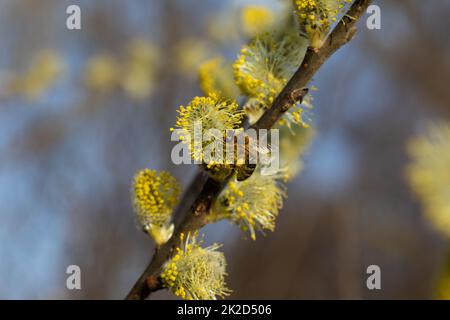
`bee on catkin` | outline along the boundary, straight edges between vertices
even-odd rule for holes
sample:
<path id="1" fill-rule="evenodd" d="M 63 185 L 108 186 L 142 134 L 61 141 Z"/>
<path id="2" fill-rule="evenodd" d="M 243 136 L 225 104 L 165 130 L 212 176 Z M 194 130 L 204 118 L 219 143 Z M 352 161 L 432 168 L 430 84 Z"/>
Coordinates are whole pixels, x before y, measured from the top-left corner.
<path id="1" fill-rule="evenodd" d="M 221 181 L 227 177 L 233 170 L 233 164 L 226 163 L 225 158 L 226 158 L 224 145 L 228 131 L 233 131 L 239 128 L 244 117 L 244 113 L 240 110 L 236 102 L 221 98 L 215 94 L 211 93 L 208 97 L 196 97 L 186 106 L 180 106 L 178 111 L 179 115 L 177 119 L 175 127 L 180 134 L 179 139 L 186 143 L 190 152 L 192 159 L 198 163 L 215 180 Z M 221 146 L 216 149 L 211 147 L 214 142 Z M 171 128 L 172 131 L 176 129 Z"/>

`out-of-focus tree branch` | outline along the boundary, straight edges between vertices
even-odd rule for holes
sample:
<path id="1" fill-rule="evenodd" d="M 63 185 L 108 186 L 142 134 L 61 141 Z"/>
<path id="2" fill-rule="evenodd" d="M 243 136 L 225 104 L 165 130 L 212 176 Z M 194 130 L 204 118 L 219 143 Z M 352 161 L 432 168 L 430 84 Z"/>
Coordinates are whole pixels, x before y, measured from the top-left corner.
<path id="1" fill-rule="evenodd" d="M 292 105 L 301 100 L 306 93 L 306 87 L 314 75 L 329 57 L 333 55 L 338 49 L 350 41 L 356 33 L 356 24 L 373 0 L 356 0 L 347 13 L 339 22 L 328 37 L 324 45 L 316 51 L 308 49 L 306 54 L 297 71 L 277 97 L 272 105 L 252 127 L 255 129 L 270 129 Z M 200 193 L 181 221 L 176 227 L 175 231 L 171 239 L 165 244 L 155 251 L 152 259 L 127 296 L 126 299 L 138 300 L 147 298 L 155 288 L 160 289 L 160 286 L 149 287 L 148 283 L 148 279 L 154 279 L 160 269 L 169 257 L 173 249 L 179 245 L 180 239 L 180 234 L 198 230 L 206 224 L 205 218 L 213 202 L 227 183 L 228 179 L 220 183 L 210 178 L 208 178 L 204 184 Z"/>

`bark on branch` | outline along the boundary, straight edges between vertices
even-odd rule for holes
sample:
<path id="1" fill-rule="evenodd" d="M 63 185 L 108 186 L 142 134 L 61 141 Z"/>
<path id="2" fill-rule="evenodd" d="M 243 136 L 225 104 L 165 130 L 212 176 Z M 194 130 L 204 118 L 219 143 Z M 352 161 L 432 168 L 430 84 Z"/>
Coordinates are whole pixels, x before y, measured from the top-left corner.
<path id="1" fill-rule="evenodd" d="M 339 22 L 328 37 L 324 45 L 317 52 L 309 48 L 298 69 L 271 106 L 251 128 L 258 129 L 270 129 L 294 103 L 301 100 L 307 92 L 306 87 L 314 75 L 329 57 L 333 55 L 339 48 L 351 40 L 356 32 L 356 24 L 373 0 L 355 0 L 348 12 Z M 172 238 L 165 244 L 156 250 L 150 262 L 125 299 L 138 300 L 145 299 L 154 291 L 161 289 L 160 285 L 149 286 L 156 279 L 161 268 L 168 259 L 173 249 L 179 245 L 180 234 L 198 230 L 206 224 L 205 218 L 213 202 L 225 186 L 228 180 L 220 183 L 208 178 L 204 184 L 199 195 L 176 227 Z"/>

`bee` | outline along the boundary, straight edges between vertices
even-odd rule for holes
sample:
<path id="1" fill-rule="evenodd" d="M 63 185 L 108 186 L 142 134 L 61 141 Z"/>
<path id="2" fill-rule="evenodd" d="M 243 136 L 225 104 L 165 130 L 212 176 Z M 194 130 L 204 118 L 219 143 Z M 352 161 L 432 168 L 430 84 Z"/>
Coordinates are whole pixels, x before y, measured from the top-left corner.
<path id="1" fill-rule="evenodd" d="M 239 139 L 245 143 L 238 143 L 238 137 L 234 137 L 235 139 L 235 163 L 234 170 L 238 181 L 243 181 L 247 179 L 252 175 L 255 170 L 257 166 L 258 160 L 261 154 L 268 152 L 268 148 L 260 146 L 258 139 L 250 135 L 244 133 L 240 133 L 244 135 L 244 138 Z"/>
<path id="2" fill-rule="evenodd" d="M 256 164 L 250 164 L 246 165 L 236 166 L 235 170 L 236 174 L 236 177 L 238 181 L 243 181 L 249 178 L 253 173 L 256 168 Z"/>

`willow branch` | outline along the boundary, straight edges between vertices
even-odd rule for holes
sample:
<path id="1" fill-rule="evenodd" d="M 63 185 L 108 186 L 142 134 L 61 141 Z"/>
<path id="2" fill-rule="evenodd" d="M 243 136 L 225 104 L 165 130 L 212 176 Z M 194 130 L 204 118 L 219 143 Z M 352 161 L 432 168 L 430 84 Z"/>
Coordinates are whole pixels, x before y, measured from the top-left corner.
<path id="1" fill-rule="evenodd" d="M 364 13 L 372 0 L 356 0 L 347 13 L 339 22 L 328 37 L 324 45 L 317 52 L 309 48 L 298 69 L 275 100 L 273 104 L 251 128 L 256 129 L 270 129 L 292 105 L 301 100 L 307 92 L 306 87 L 314 75 L 329 57 L 333 55 L 338 49 L 350 41 L 356 33 L 355 25 Z M 200 193 L 175 229 L 174 234 L 168 242 L 156 250 L 148 266 L 136 282 L 126 298 L 136 300 L 147 298 L 152 292 L 160 288 L 160 286 L 149 287 L 147 278 L 154 279 L 164 264 L 169 258 L 171 253 L 180 243 L 180 234 L 194 231 L 203 227 L 206 223 L 206 216 L 213 202 L 224 188 L 229 178 L 220 183 L 208 177 Z"/>

